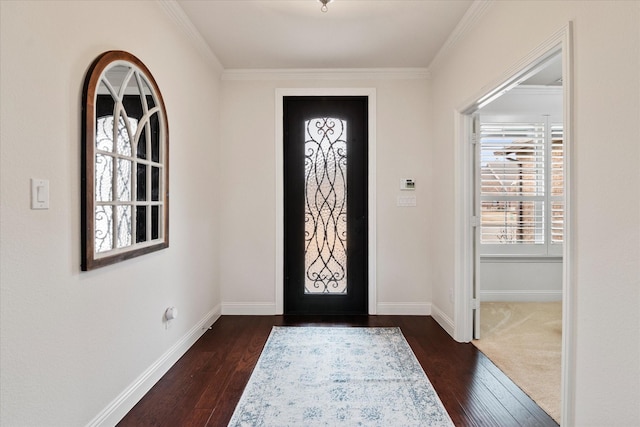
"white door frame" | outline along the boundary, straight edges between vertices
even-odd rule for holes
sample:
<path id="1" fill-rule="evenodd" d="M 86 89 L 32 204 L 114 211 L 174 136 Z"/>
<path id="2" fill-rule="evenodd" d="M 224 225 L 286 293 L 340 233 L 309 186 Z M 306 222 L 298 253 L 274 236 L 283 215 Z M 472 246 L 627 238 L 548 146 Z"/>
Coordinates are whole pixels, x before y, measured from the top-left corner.
<path id="1" fill-rule="evenodd" d="M 368 96 L 368 255 L 368 313 L 372 315 L 377 313 L 376 260 L 376 121 L 376 88 L 277 88 L 275 99 L 275 176 L 276 180 L 275 245 L 275 302 L 276 314 L 283 314 L 284 308 L 284 206 L 283 183 L 283 97 L 288 96 Z"/>
<path id="2" fill-rule="evenodd" d="M 572 23 L 570 22 L 539 46 L 500 78 L 489 89 L 485 88 L 455 112 L 455 186 L 456 194 L 455 231 L 455 271 L 454 338 L 461 342 L 470 342 L 473 336 L 472 294 L 474 273 L 473 268 L 474 251 L 473 242 L 474 228 L 471 223 L 473 211 L 472 197 L 474 192 L 472 171 L 473 147 L 469 140 L 471 133 L 472 113 L 485 103 L 488 103 L 518 83 L 520 78 L 547 57 L 562 50 L 563 83 L 564 134 L 565 214 L 563 255 L 563 312 L 562 316 L 563 332 L 562 336 L 561 425 L 574 425 L 575 389 L 575 344 L 574 340 L 575 328 L 574 321 L 575 313 L 573 229 L 574 215 L 572 210 L 575 185 L 573 178 L 573 157 L 572 76 Z"/>

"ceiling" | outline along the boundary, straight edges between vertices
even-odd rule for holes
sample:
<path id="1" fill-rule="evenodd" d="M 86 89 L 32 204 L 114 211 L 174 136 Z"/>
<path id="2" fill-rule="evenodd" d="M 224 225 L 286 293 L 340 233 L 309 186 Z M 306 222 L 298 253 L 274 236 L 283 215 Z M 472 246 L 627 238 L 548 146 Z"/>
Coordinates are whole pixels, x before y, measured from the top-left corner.
<path id="1" fill-rule="evenodd" d="M 472 4 L 474 0 L 334 0 L 328 6 L 328 11 L 323 14 L 319 0 L 175 0 L 225 69 L 408 68 L 427 68 Z"/>
<path id="2" fill-rule="evenodd" d="M 558 53 L 545 62 L 539 67 L 537 67 L 534 74 L 520 84 L 524 85 L 545 86 L 562 86 L 562 55 Z"/>

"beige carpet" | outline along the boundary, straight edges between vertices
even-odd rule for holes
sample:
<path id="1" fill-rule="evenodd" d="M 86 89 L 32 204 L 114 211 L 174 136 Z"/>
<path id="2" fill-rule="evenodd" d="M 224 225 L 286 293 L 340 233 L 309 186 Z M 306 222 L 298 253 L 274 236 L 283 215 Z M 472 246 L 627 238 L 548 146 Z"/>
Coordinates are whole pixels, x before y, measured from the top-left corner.
<path id="1" fill-rule="evenodd" d="M 473 344 L 490 359 L 544 410 L 560 424 L 561 343 L 562 325 L 562 302 L 539 303 L 484 302 L 481 305 L 481 335 L 479 340 L 474 340 Z"/>

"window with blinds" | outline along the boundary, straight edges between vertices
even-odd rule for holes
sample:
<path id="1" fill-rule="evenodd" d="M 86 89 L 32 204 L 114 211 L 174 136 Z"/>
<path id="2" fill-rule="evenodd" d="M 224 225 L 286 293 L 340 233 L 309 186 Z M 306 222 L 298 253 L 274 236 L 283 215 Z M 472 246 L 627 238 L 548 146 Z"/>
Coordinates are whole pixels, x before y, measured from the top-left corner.
<path id="1" fill-rule="evenodd" d="M 536 123 L 480 123 L 480 146 L 480 241 L 485 254 L 506 254 L 515 253 L 537 255 L 550 255 L 549 245 L 562 244 L 563 228 L 563 146 L 561 125 L 549 125 L 546 119 Z"/>

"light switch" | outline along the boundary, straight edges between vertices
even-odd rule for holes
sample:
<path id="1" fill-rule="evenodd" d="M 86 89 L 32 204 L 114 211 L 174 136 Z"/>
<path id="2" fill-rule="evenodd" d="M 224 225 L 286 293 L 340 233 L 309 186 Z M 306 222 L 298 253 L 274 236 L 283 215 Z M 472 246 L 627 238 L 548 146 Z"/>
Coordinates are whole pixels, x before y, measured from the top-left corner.
<path id="1" fill-rule="evenodd" d="M 397 201 L 397 206 L 402 207 L 414 207 L 417 205 L 416 200 L 416 196 L 411 195 L 413 196 L 398 196 Z"/>
<path id="2" fill-rule="evenodd" d="M 31 178 L 31 209 L 49 209 L 49 180 L 37 179 Z"/>
<path id="3" fill-rule="evenodd" d="M 45 203 L 46 201 L 46 194 L 45 187 L 41 185 L 36 187 L 37 191 L 37 196 L 36 198 L 38 203 Z"/>

